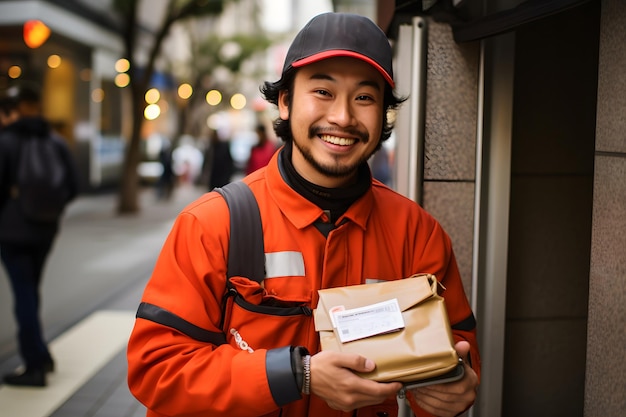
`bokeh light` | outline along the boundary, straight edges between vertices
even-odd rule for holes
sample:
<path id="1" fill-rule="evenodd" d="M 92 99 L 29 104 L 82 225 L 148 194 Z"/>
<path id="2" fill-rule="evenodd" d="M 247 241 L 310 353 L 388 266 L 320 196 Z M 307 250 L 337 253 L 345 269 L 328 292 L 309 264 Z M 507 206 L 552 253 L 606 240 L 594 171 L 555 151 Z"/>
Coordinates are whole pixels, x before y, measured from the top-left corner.
<path id="1" fill-rule="evenodd" d="M 50 29 L 40 20 L 29 20 L 24 23 L 23 28 L 23 37 L 24 41 L 28 47 L 35 49 L 44 44 L 49 37 L 51 33 Z"/>
<path id="2" fill-rule="evenodd" d="M 20 77 L 22 73 L 22 68 L 16 65 L 14 65 L 10 67 L 9 68 L 7 72 L 8 76 L 12 79 L 16 79 Z"/>
<path id="3" fill-rule="evenodd" d="M 101 88 L 97 88 L 92 91 L 91 96 L 92 101 L 98 103 L 102 102 L 104 99 L 105 94 L 103 89 Z"/>
<path id="4" fill-rule="evenodd" d="M 130 68 L 130 63 L 127 59 L 123 58 L 116 60 L 115 66 L 115 70 L 120 73 L 122 73 L 127 72 Z"/>
<path id="5" fill-rule="evenodd" d="M 244 95 L 240 93 L 236 93 L 231 97 L 230 102 L 230 104 L 234 110 L 239 110 L 243 109 L 246 105 L 247 101 L 245 96 Z"/>
<path id="6" fill-rule="evenodd" d="M 191 85 L 187 83 L 182 83 L 178 88 L 178 94 L 180 98 L 186 100 L 190 98 L 193 93 L 193 89 Z"/>
<path id="7" fill-rule="evenodd" d="M 159 90 L 155 88 L 150 88 L 145 94 L 145 101 L 149 104 L 154 104 L 158 102 L 160 98 L 160 94 Z"/>
<path id="8" fill-rule="evenodd" d="M 59 67 L 61 64 L 62 60 L 60 56 L 55 54 L 51 55 L 50 55 L 47 60 L 47 64 L 49 67 L 50 68 L 54 69 Z"/>
<path id="9" fill-rule="evenodd" d="M 144 117 L 148 120 L 154 120 L 160 116 L 161 112 L 161 111 L 160 107 L 156 104 L 150 104 L 145 108 L 144 113 Z"/>
<path id="10" fill-rule="evenodd" d="M 128 86 L 130 79 L 129 75 L 125 73 L 121 73 L 117 75 L 116 76 L 114 80 L 116 86 L 121 88 L 124 87 Z"/>
<path id="11" fill-rule="evenodd" d="M 209 105 L 215 106 L 221 103 L 222 99 L 222 95 L 219 91 L 215 90 L 212 90 L 208 92 L 206 96 L 206 100 Z"/>

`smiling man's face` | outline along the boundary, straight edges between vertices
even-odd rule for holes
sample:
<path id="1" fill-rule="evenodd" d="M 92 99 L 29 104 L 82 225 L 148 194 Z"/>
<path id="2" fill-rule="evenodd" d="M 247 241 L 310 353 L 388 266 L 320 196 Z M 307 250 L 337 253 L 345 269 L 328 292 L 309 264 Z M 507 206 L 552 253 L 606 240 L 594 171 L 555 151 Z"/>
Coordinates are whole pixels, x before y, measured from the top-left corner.
<path id="1" fill-rule="evenodd" d="M 359 59 L 346 57 L 337 57 L 324 60 L 301 67 L 295 75 L 290 106 L 287 92 L 281 90 L 278 102 L 280 119 L 290 120 L 294 144 L 292 161 L 295 168 L 306 180 L 326 188 L 336 188 L 352 182 L 357 175 L 358 167 L 369 158 L 377 147 L 381 134 L 383 122 L 383 105 L 385 82 L 382 76 L 374 67 Z"/>

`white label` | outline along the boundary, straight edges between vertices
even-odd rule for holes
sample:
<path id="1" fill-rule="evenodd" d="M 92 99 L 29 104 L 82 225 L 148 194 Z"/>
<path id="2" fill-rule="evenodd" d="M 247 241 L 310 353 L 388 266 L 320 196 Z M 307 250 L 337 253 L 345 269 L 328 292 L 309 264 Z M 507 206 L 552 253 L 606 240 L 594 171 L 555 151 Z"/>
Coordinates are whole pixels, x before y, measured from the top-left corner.
<path id="1" fill-rule="evenodd" d="M 405 327 L 397 299 L 394 299 L 383 302 L 348 310 L 334 311 L 334 307 L 330 312 L 333 322 L 336 327 L 341 342 L 344 343 L 376 335 L 396 331 Z"/>

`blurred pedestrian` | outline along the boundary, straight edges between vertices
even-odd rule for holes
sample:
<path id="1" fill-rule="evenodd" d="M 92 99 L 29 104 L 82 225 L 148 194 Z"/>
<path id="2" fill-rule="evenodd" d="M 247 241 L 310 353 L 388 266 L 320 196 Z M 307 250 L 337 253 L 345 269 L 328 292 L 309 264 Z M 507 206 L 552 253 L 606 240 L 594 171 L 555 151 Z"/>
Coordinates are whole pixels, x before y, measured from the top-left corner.
<path id="1" fill-rule="evenodd" d="M 262 167 L 266 166 L 277 149 L 277 147 L 268 137 L 265 126 L 260 124 L 256 127 L 255 131 L 258 137 L 258 143 L 252 147 L 246 169 L 246 175 L 251 173 Z"/>
<path id="2" fill-rule="evenodd" d="M 162 171 L 156 185 L 157 199 L 160 200 L 169 200 L 172 195 L 176 180 L 173 165 L 172 146 L 170 140 L 164 137 L 161 140 L 161 148 L 159 152 L 159 161 L 162 166 Z"/>
<path id="3" fill-rule="evenodd" d="M 202 169 L 204 157 L 203 153 L 198 148 L 193 137 L 189 135 L 182 135 L 178 140 L 178 145 L 173 149 L 172 154 L 173 168 L 174 172 L 178 178 L 181 185 L 190 184 L 194 184 L 200 175 Z"/>
<path id="4" fill-rule="evenodd" d="M 28 386 L 46 386 L 46 373 L 54 370 L 54 362 L 44 337 L 40 316 L 40 287 L 45 263 L 59 229 L 59 217 L 48 221 L 35 221 L 25 213 L 20 201 L 20 189 L 17 183 L 20 157 L 27 140 L 51 141 L 51 149 L 58 151 L 64 166 L 59 169 L 67 174 L 63 176 L 68 197 L 67 202 L 75 197 L 78 191 L 77 173 L 70 152 L 63 139 L 53 133 L 49 124 L 41 115 L 40 91 L 33 85 L 24 84 L 8 89 L 7 98 L 14 101 L 14 109 L 18 115 L 17 120 L 4 126 L 0 134 L 0 256 L 8 274 L 14 298 L 14 312 L 17 323 L 19 352 L 25 365 L 25 370 L 4 376 L 4 382 L 11 385 Z"/>
<path id="5" fill-rule="evenodd" d="M 216 187 L 222 187 L 230 182 L 235 171 L 234 161 L 230 152 L 230 145 L 228 141 L 221 140 L 216 130 L 211 130 L 209 136 L 210 142 L 205 155 L 205 161 L 209 174 L 208 185 L 210 190 Z"/>

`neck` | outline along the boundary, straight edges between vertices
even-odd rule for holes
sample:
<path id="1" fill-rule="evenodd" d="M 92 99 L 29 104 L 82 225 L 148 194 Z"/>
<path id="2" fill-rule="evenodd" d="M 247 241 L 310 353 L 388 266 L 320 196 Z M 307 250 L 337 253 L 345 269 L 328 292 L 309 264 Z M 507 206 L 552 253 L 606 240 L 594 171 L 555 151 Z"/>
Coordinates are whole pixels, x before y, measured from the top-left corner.
<path id="1" fill-rule="evenodd" d="M 297 172 L 292 162 L 293 146 L 292 142 L 287 142 L 279 155 L 279 167 L 282 176 L 289 186 L 302 196 L 322 209 L 330 211 L 333 222 L 337 219 L 359 198 L 369 190 L 371 183 L 371 174 L 367 163 L 362 164 L 355 175 L 353 181 L 348 185 L 341 187 L 326 187 L 322 185 L 313 183 L 309 181 Z"/>

